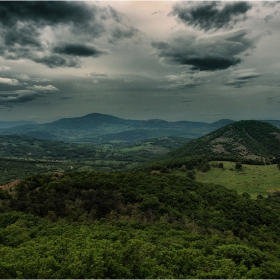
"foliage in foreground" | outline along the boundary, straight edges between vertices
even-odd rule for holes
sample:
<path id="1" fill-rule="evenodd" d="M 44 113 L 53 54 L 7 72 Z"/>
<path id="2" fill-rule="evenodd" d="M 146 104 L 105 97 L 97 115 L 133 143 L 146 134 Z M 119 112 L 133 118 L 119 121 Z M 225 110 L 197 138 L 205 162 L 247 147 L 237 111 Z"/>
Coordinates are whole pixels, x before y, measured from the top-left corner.
<path id="1" fill-rule="evenodd" d="M 280 197 L 278 193 L 252 200 L 245 193 L 241 196 L 235 191 L 217 185 L 197 183 L 187 178 L 168 174 L 124 173 L 73 172 L 62 174 L 33 176 L 21 181 L 13 193 L 1 191 L 0 238 L 0 278 L 226 278 L 280 278 Z"/>

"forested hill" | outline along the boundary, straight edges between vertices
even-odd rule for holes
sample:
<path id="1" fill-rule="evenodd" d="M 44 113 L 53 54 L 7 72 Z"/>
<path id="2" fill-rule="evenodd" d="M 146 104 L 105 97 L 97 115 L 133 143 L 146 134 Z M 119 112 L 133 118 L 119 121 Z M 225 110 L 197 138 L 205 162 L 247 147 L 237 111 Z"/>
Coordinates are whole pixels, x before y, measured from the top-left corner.
<path id="1" fill-rule="evenodd" d="M 171 166 L 178 164 L 184 164 L 184 158 L 189 157 L 197 157 L 213 159 L 241 161 L 245 163 L 267 163 L 280 156 L 280 129 L 266 122 L 249 120 L 232 123 L 221 128 L 202 137 L 190 141 L 181 147 L 176 149 L 146 165 L 145 168 L 148 168 L 152 166 Z"/>
<path id="2" fill-rule="evenodd" d="M 224 156 L 250 159 L 255 160 L 259 160 L 263 157 L 269 159 L 280 155 L 280 129 L 276 128 L 276 127 L 265 122 L 257 121 L 240 121 L 221 128 L 198 139 L 193 140 L 177 150 L 170 153 L 171 156 L 192 155 L 219 156 Z"/>
<path id="3" fill-rule="evenodd" d="M 32 176 L 23 180 L 10 191 L 0 191 L 0 275 L 2 279 L 14 278 L 37 279 L 89 279 L 93 278 L 114 279 L 145 279 L 166 278 L 170 279 L 203 278 L 221 279 L 228 278 L 260 278 L 280 278 L 280 227 L 279 194 L 271 194 L 266 198 L 260 196 L 255 200 L 250 199 L 248 194 L 238 195 L 236 191 L 215 185 L 198 183 L 180 176 L 163 174 L 125 173 L 72 172 Z"/>

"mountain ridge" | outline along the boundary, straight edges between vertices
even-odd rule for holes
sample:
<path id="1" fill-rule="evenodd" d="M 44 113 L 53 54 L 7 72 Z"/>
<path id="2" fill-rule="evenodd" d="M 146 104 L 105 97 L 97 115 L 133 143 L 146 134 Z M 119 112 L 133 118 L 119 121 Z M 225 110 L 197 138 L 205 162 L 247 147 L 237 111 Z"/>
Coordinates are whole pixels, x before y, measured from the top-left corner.
<path id="1" fill-rule="evenodd" d="M 237 122 L 229 119 L 222 119 L 212 123 L 188 121 L 178 121 L 172 122 L 159 119 L 141 120 L 137 120 L 125 119 L 109 115 L 97 113 L 92 113 L 81 117 L 63 118 L 53 122 L 41 124 L 28 124 L 20 126 L 5 128 L 0 129 L 0 135 L 7 135 L 14 134 L 31 136 L 40 139 L 65 141 L 66 142 L 84 142 L 103 143 L 109 141 L 121 141 L 129 143 L 146 139 L 167 136 L 172 136 L 196 139 L 228 124 Z M 270 120 L 265 122 L 271 123 L 280 129 L 280 120 Z M 142 135 L 138 132 L 142 131 Z"/>

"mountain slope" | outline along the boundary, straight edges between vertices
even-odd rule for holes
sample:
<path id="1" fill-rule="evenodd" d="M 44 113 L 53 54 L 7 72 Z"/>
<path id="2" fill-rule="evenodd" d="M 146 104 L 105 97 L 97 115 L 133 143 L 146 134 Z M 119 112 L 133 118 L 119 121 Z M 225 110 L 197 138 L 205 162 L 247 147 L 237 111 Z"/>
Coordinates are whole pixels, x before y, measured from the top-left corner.
<path id="1" fill-rule="evenodd" d="M 280 129 L 276 128 L 276 127 L 265 122 L 257 121 L 240 121 L 228 125 L 217 130 L 198 139 L 193 140 L 177 150 L 170 153 L 171 156 L 189 156 L 194 155 L 217 156 L 240 157 L 254 160 L 263 157 L 268 158 L 278 156 L 280 153 Z"/>
<path id="2" fill-rule="evenodd" d="M 178 149 L 174 150 L 153 162 L 159 165 L 168 165 L 169 162 L 175 162 L 187 157 L 192 157 L 197 156 L 216 159 L 241 160 L 248 163 L 268 161 L 280 156 L 280 129 L 265 122 L 257 121 L 240 121 L 228 125 L 206 135 L 202 137 L 190 141 Z"/>

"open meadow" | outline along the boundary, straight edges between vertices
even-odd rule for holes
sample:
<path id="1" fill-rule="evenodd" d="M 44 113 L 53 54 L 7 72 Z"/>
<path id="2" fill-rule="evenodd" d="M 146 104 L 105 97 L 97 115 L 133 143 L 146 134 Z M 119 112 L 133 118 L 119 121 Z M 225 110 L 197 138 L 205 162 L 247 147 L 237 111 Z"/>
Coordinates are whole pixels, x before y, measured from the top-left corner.
<path id="1" fill-rule="evenodd" d="M 231 189 L 235 189 L 238 193 L 243 194 L 241 193 L 246 192 L 250 194 L 252 198 L 256 198 L 258 194 L 259 195 L 265 195 L 270 192 L 274 192 L 280 189 L 280 172 L 278 169 L 276 164 L 270 165 L 252 165 L 242 164 L 242 170 L 235 170 L 235 162 L 220 161 L 223 163 L 223 168 L 212 167 L 208 172 L 204 172 L 198 171 L 196 174 L 196 179 L 198 182 L 211 183 L 219 184 Z M 209 163 L 212 164 L 213 162 Z"/>

